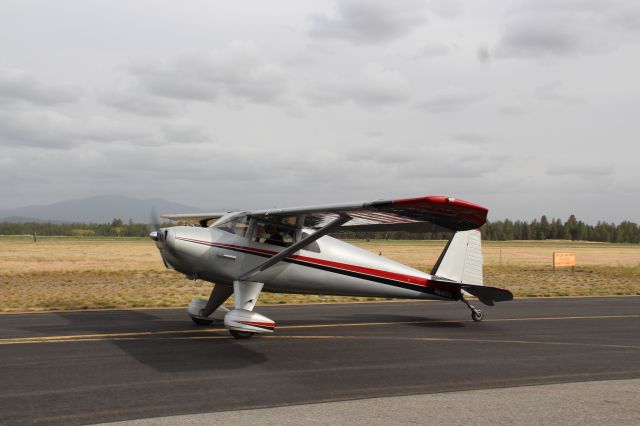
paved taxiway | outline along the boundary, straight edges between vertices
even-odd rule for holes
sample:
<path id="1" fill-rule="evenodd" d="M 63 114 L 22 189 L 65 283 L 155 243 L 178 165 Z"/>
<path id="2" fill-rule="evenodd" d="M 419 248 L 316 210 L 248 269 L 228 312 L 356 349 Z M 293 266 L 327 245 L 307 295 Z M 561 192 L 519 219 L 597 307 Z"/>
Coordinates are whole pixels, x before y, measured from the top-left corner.
<path id="1" fill-rule="evenodd" d="M 258 307 L 259 311 L 278 322 L 276 335 L 243 341 L 232 340 L 220 327 L 195 328 L 181 309 L 0 315 L 0 424 L 79 424 L 173 415 L 391 396 L 545 384 L 640 378 L 640 297 L 600 298 L 528 299 L 499 304 L 485 310 L 485 322 L 473 323 L 465 306 L 457 302 L 426 302 Z"/>

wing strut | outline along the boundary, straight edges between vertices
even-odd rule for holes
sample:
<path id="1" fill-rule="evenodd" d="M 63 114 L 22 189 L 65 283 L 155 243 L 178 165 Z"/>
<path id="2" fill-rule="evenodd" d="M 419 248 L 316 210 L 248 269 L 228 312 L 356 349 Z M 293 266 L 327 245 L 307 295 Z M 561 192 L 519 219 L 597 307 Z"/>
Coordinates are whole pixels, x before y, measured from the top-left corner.
<path id="1" fill-rule="evenodd" d="M 352 219 L 351 217 L 345 214 L 340 214 L 340 216 L 326 225 L 305 238 L 290 246 L 284 250 L 271 257 L 263 263 L 243 274 L 239 279 L 244 281 L 248 280 L 254 275 L 267 269 L 290 255 L 303 248 Z"/>

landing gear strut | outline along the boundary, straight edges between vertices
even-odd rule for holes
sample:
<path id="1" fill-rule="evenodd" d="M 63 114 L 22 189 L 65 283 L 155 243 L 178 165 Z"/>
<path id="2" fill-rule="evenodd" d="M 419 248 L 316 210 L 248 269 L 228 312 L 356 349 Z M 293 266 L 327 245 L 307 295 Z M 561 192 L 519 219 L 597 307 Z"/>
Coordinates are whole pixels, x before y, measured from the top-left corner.
<path id="1" fill-rule="evenodd" d="M 198 299 L 193 299 L 187 309 L 189 315 L 194 323 L 198 326 L 206 326 L 210 325 L 215 321 L 222 322 L 228 310 L 221 305 L 233 294 L 233 288 L 229 286 L 224 286 L 217 284 L 214 287 L 208 300 Z"/>
<path id="2" fill-rule="evenodd" d="M 224 325 L 235 339 L 246 339 L 258 334 L 273 333 L 276 325 L 274 321 L 254 311 L 253 310 L 264 284 L 260 282 L 242 281 L 234 281 L 234 286 L 235 308 L 227 313 L 224 318 Z"/>
<path id="3" fill-rule="evenodd" d="M 478 322 L 482 321 L 483 317 L 483 313 L 481 309 L 476 308 L 472 305 L 462 296 L 461 301 L 466 304 L 466 305 L 471 311 L 471 317 L 473 321 Z"/>

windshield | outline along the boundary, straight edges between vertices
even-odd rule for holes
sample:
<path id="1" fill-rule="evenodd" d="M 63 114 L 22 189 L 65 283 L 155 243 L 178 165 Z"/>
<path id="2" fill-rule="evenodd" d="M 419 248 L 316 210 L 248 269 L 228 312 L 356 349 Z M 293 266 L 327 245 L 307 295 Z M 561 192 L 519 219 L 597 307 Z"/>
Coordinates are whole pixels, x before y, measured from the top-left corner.
<path id="1" fill-rule="evenodd" d="M 223 231 L 243 237 L 246 235 L 249 225 L 249 220 L 248 216 L 244 215 L 245 216 L 235 217 L 223 222 L 214 224 L 212 227 L 219 229 Z"/>

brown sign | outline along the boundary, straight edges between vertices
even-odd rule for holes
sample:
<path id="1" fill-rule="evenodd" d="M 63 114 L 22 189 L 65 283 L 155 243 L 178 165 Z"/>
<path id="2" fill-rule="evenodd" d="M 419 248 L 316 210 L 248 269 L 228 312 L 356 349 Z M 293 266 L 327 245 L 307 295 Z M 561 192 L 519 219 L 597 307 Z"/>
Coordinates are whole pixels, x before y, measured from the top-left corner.
<path id="1" fill-rule="evenodd" d="M 553 268 L 564 267 L 570 267 L 575 268 L 576 264 L 576 253 L 557 252 L 553 252 Z"/>

